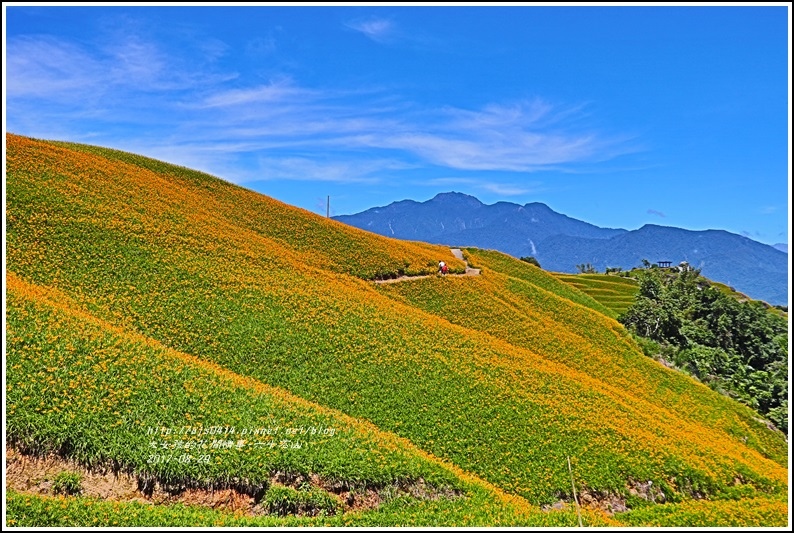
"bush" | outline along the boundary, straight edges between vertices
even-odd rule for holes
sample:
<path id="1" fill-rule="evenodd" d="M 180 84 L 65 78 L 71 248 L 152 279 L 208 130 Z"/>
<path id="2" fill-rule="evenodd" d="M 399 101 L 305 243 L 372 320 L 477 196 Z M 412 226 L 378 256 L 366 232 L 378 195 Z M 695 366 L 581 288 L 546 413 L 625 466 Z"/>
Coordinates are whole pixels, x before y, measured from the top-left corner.
<path id="1" fill-rule="evenodd" d="M 538 268 L 542 268 L 540 264 L 536 258 L 531 256 L 527 256 L 525 257 L 521 257 L 520 260 L 534 265 L 538 267 Z"/>
<path id="2" fill-rule="evenodd" d="M 76 472 L 63 471 L 56 475 L 53 480 L 52 489 L 54 493 L 66 495 L 75 495 L 82 492 L 82 476 Z"/>
<path id="3" fill-rule="evenodd" d="M 340 507 L 340 502 L 330 494 L 320 489 L 312 488 L 305 490 L 298 490 L 285 486 L 275 486 L 268 490 L 263 501 L 263 505 L 269 513 L 281 516 L 292 515 L 306 515 L 311 516 L 336 514 Z"/>

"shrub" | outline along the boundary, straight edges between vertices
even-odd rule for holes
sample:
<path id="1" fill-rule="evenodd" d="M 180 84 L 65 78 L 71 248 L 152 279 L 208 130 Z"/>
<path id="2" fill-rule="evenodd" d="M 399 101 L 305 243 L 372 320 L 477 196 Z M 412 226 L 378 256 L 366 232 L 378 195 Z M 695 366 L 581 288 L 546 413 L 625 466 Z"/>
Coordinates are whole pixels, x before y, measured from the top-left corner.
<path id="1" fill-rule="evenodd" d="M 525 257 L 521 257 L 520 260 L 534 265 L 538 267 L 538 268 L 542 268 L 540 264 L 536 258 L 531 256 L 527 256 Z"/>
<path id="2" fill-rule="evenodd" d="M 281 516 L 298 514 L 311 516 L 322 515 L 333 515 L 339 510 L 340 504 L 332 495 L 320 489 L 312 488 L 305 490 L 298 490 L 285 486 L 275 486 L 268 490 L 263 501 L 263 505 L 269 513 Z"/>
<path id="3" fill-rule="evenodd" d="M 61 471 L 53 480 L 52 489 L 54 493 L 66 495 L 75 495 L 82 492 L 82 477 L 79 473 L 75 472 Z"/>

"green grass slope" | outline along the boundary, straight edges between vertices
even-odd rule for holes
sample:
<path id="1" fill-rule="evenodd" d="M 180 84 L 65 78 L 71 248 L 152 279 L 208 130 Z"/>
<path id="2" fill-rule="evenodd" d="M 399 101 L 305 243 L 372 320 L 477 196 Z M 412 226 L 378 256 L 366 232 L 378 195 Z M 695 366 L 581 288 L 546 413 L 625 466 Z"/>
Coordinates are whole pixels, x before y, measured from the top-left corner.
<path id="1" fill-rule="evenodd" d="M 726 497 L 738 482 L 745 496 L 781 495 L 788 486 L 786 439 L 773 432 L 748 409 L 649 361 L 595 300 L 534 267 L 495 253 L 467 250 L 473 264 L 484 269 L 481 277 L 420 279 L 378 287 L 366 279 L 432 271 L 440 258 L 463 270 L 446 248 L 384 239 L 302 211 L 200 173 L 116 151 L 7 136 L 7 141 L 7 282 L 21 294 L 9 300 L 16 318 L 7 357 L 18 366 L 6 392 L 15 402 L 7 421 L 9 439 L 32 448 L 52 450 L 87 461 L 116 461 L 120 466 L 183 483 L 245 481 L 256 484 L 276 469 L 318 473 L 332 480 L 381 484 L 397 479 L 427 478 L 440 487 L 454 487 L 472 496 L 447 502 L 409 504 L 413 518 L 386 506 L 367 514 L 367 524 L 420 523 L 445 507 L 456 506 L 459 523 L 520 523 L 549 524 L 548 514 L 527 514 L 526 507 L 570 497 L 569 456 L 578 490 L 625 495 L 635 483 L 652 479 L 669 500 Z M 143 465 L 141 437 L 129 453 L 103 440 L 145 434 L 147 427 L 196 419 L 203 425 L 260 425 L 279 409 L 258 407 L 257 393 L 273 398 L 277 389 L 297 405 L 283 424 L 349 428 L 363 426 L 407 447 L 376 454 L 363 431 L 277 455 L 248 460 L 243 453 L 209 454 L 218 466 Z M 41 392 L 68 379 L 69 386 L 120 391 L 113 398 L 88 396 L 95 409 L 63 414 L 64 406 Z M 218 393 L 203 391 L 204 370 L 233 377 L 239 388 L 217 378 Z M 147 380 L 167 382 L 159 396 L 146 392 Z M 493 502 L 473 517 L 464 502 Z M 240 409 L 230 404 L 212 416 L 224 398 L 240 396 Z M 95 428 L 113 424 L 110 436 L 98 437 Z M 28 315 L 47 327 L 27 329 Z M 137 381 L 127 365 L 141 364 Z M 107 352 L 113 363 L 92 361 Z M 53 362 L 35 363 L 42 352 Z M 52 299 L 61 302 L 55 311 L 47 307 Z M 137 355 L 144 345 L 156 352 Z M 500 490 L 520 497 L 505 500 Z M 80 344 L 83 330 L 94 332 Z"/>
<path id="2" fill-rule="evenodd" d="M 572 285 L 591 297 L 610 310 L 609 315 L 615 318 L 626 311 L 633 302 L 638 289 L 638 283 L 631 278 L 599 274 L 574 274 L 552 273 L 556 278 Z"/>

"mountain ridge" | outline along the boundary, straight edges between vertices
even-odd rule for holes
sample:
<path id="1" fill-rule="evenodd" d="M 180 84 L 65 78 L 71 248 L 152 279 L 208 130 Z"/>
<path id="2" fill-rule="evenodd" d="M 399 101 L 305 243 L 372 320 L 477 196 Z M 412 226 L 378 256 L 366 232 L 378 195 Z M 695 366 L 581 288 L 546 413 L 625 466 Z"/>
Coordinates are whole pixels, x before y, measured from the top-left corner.
<path id="1" fill-rule="evenodd" d="M 603 272 L 607 267 L 629 269 L 640 265 L 643 259 L 651 262 L 670 261 L 675 265 L 683 261 L 702 269 L 704 276 L 734 287 L 741 292 L 774 305 L 786 305 L 788 296 L 788 267 L 787 254 L 779 249 L 727 231 L 718 229 L 692 230 L 650 223 L 634 230 L 619 228 L 603 228 L 555 211 L 541 202 L 532 202 L 522 205 L 503 201 L 486 205 L 473 196 L 456 192 L 438 193 L 429 200 L 422 202 L 404 200 L 351 215 L 340 215 L 332 218 L 355 227 L 394 238 L 440 244 L 495 249 L 516 257 L 534 256 L 545 269 L 563 273 L 577 272 L 577 265 L 588 264 Z"/>

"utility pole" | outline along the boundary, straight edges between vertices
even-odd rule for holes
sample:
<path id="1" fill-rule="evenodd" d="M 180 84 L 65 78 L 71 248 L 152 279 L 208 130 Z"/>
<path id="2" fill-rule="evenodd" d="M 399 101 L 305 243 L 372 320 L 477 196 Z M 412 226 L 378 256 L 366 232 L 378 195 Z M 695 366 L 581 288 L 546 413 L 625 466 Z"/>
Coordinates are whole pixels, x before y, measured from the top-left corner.
<path id="1" fill-rule="evenodd" d="M 327 218 L 330 218 L 330 195 L 328 195 L 327 198 Z"/>

